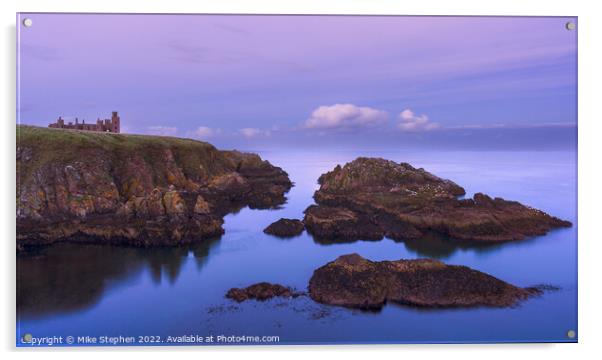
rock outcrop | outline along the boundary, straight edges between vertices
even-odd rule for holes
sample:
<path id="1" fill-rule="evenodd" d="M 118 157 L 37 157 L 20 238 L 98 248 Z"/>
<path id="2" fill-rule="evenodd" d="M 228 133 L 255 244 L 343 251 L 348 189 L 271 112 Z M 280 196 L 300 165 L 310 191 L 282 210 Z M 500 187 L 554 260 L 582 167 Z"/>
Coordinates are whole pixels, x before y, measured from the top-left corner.
<path id="1" fill-rule="evenodd" d="M 264 229 L 264 233 L 284 238 L 289 237 L 300 235 L 304 229 L 304 225 L 302 221 L 295 219 L 291 219 L 281 218 Z"/>
<path id="2" fill-rule="evenodd" d="M 234 151 L 220 151 L 210 144 L 194 140 L 165 137 L 99 133 L 17 126 L 17 248 L 63 241 L 124 244 L 141 246 L 164 245 L 179 245 L 221 235 L 224 215 L 246 206 L 261 209 L 277 207 L 285 202 L 285 194 L 292 186 L 287 173 L 256 155 Z"/>
<path id="3" fill-rule="evenodd" d="M 484 273 L 462 266 L 447 265 L 439 261 L 427 259 L 387 261 L 376 262 L 370 261 L 356 254 L 344 255 L 314 271 L 309 283 L 309 296 L 316 302 L 333 305 L 378 310 L 387 302 L 391 302 L 420 307 L 473 307 L 477 306 L 500 307 L 510 307 L 542 292 L 537 288 L 522 288 L 514 286 Z"/>
<path id="4" fill-rule="evenodd" d="M 359 158 L 342 167 L 338 166 L 319 178 L 320 189 L 313 194 L 316 203 L 305 210 L 304 222 L 307 230 L 319 241 L 379 240 L 386 236 L 395 240 L 418 239 L 430 232 L 457 239 L 490 243 L 525 239 L 533 236 L 546 234 L 551 229 L 571 226 L 572 224 L 515 201 L 509 201 L 499 198 L 493 198 L 477 192 L 472 199 L 460 199 L 466 193 L 463 188 L 449 180 L 442 179 L 422 169 L 417 169 L 406 163 L 401 163 L 375 158 Z"/>
<path id="5" fill-rule="evenodd" d="M 242 302 L 251 299 L 263 301 L 276 297 L 283 297 L 288 298 L 300 296 L 300 293 L 296 292 L 292 289 L 279 284 L 273 284 L 265 282 L 261 282 L 245 288 L 232 288 L 227 292 L 226 297 L 237 302 Z"/>

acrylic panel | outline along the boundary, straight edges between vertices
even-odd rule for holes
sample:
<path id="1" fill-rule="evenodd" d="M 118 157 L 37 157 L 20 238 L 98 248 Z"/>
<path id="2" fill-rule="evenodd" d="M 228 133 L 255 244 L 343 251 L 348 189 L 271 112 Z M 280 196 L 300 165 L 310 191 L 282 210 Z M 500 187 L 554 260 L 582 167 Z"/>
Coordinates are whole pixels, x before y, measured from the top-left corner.
<path id="1" fill-rule="evenodd" d="M 21 13 L 17 15 L 17 187 L 16 192 L 17 346 L 100 346 L 560 342 L 577 342 L 577 17 L 514 17 L 254 15 Z"/>

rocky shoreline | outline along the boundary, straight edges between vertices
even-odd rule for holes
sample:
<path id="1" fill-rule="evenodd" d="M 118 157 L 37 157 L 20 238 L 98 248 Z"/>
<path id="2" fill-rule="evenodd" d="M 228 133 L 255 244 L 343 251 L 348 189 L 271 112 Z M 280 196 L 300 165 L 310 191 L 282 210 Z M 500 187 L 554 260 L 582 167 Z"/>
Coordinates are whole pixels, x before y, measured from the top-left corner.
<path id="1" fill-rule="evenodd" d="M 62 241 L 143 246 L 174 246 L 186 244 L 222 235 L 223 216 L 247 206 L 256 209 L 276 208 L 286 202 L 285 193 L 293 186 L 286 172 L 253 154 L 218 150 L 210 144 L 194 140 L 165 137 L 95 133 L 19 126 L 17 156 L 17 249 Z"/>
<path id="2" fill-rule="evenodd" d="M 223 216 L 247 206 L 258 209 L 276 208 L 286 201 L 285 194 L 293 186 L 286 172 L 255 155 L 233 151 L 221 151 L 207 143 L 186 139 L 150 136 L 94 133 L 19 126 L 17 156 L 17 248 L 49 244 L 59 241 L 90 242 L 144 246 L 171 246 L 191 243 L 223 234 Z M 491 243 L 519 240 L 543 234 L 555 228 L 569 227 L 573 224 L 519 203 L 477 193 L 470 199 L 459 198 L 466 193 L 460 185 L 409 165 L 377 158 L 360 157 L 319 177 L 320 188 L 314 194 L 315 204 L 305 210 L 303 220 L 281 219 L 265 228 L 265 233 L 281 237 L 297 236 L 305 229 L 318 241 L 379 240 L 386 237 L 396 240 L 416 240 L 433 233 L 453 239 Z"/>
<path id="3" fill-rule="evenodd" d="M 135 246 L 181 246 L 221 236 L 224 216 L 248 206 L 253 209 L 275 209 L 286 202 L 285 195 L 293 185 L 286 172 L 253 154 L 234 151 L 221 151 L 205 142 L 167 137 L 95 133 L 19 126 L 17 156 L 17 251 L 60 242 L 113 244 Z M 430 233 L 455 239 L 491 243 L 520 240 L 573 224 L 519 203 L 477 193 L 470 199 L 463 199 L 466 190 L 455 183 L 408 164 L 373 158 L 359 158 L 320 176 L 314 198 L 316 203 L 305 210 L 303 220 L 282 218 L 266 227 L 264 233 L 284 238 L 300 235 L 305 229 L 316 239 L 334 241 L 377 240 L 387 237 L 397 240 L 421 241 Z M 315 270 L 309 282 L 307 295 L 317 303 L 373 310 L 382 308 L 387 302 L 423 307 L 509 307 L 542 293 L 542 288 L 521 288 L 465 266 L 448 265 L 431 259 L 384 261 L 369 261 L 356 253 L 342 256 Z M 252 300 L 264 301 L 275 297 L 292 298 L 305 294 L 282 285 L 263 282 L 244 288 L 231 288 L 225 296 L 237 302 Z"/>

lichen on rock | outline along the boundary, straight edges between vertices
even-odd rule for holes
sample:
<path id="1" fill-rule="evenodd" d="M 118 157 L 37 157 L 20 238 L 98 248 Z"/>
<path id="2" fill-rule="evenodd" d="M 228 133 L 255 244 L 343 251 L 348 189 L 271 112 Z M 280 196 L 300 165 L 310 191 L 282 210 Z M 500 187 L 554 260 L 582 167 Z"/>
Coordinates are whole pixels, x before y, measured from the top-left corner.
<path id="1" fill-rule="evenodd" d="M 198 195 L 195 204 L 194 208 L 194 212 L 197 214 L 209 214 L 211 211 L 209 203 L 204 199 L 202 195 Z"/>

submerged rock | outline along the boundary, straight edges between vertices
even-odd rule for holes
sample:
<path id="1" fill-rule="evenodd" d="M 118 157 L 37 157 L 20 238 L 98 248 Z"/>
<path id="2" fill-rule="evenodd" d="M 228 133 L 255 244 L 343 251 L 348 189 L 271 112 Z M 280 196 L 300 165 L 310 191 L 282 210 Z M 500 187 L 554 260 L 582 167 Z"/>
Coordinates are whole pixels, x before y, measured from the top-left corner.
<path id="1" fill-rule="evenodd" d="M 268 227 L 264 229 L 264 233 L 280 237 L 291 237 L 299 235 L 304 231 L 304 225 L 302 221 L 295 219 L 290 219 L 282 218 L 277 221 L 269 225 Z"/>
<path id="2" fill-rule="evenodd" d="M 301 295 L 288 287 L 278 284 L 273 284 L 265 282 L 261 282 L 245 288 L 232 288 L 227 292 L 226 297 L 238 302 L 242 302 L 251 299 L 263 301 L 276 297 L 283 297 L 287 298 L 300 296 Z"/>
<path id="3" fill-rule="evenodd" d="M 316 203 L 305 210 L 304 223 L 308 232 L 320 241 L 380 240 L 385 236 L 396 240 L 417 239 L 430 232 L 457 239 L 486 242 L 498 242 L 524 239 L 528 237 L 546 234 L 550 229 L 573 226 L 570 222 L 562 220 L 520 203 L 492 197 L 477 192 L 472 199 L 459 199 L 466 193 L 464 189 L 450 180 L 442 179 L 422 169 L 417 169 L 406 163 L 399 163 L 377 158 L 364 158 L 360 157 L 344 166 L 339 166 L 319 178 L 320 189 L 313 194 Z"/>
<path id="4" fill-rule="evenodd" d="M 424 307 L 472 307 L 477 306 L 508 307 L 534 296 L 541 294 L 541 290 L 537 288 L 520 288 L 507 283 L 487 274 L 463 266 L 447 265 L 439 261 L 427 259 L 387 261 L 375 262 L 366 259 L 357 254 L 344 255 L 314 271 L 309 283 L 309 295 L 314 301 L 326 304 L 367 309 L 379 309 L 389 301 L 408 305 Z"/>
<path id="5" fill-rule="evenodd" d="M 223 234 L 223 217 L 246 206 L 263 209 L 276 208 L 286 201 L 284 194 L 293 186 L 286 172 L 253 154 L 234 151 L 220 151 L 210 144 L 193 140 L 168 137 L 99 133 L 17 126 L 17 249 L 62 241 L 121 244 L 141 246 L 166 245 L 179 245 L 196 242 Z"/>

